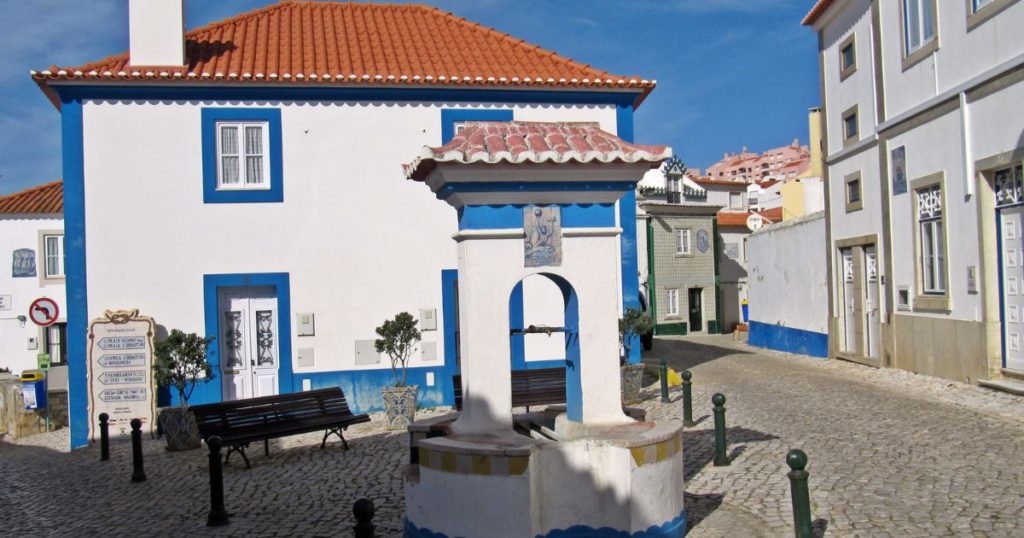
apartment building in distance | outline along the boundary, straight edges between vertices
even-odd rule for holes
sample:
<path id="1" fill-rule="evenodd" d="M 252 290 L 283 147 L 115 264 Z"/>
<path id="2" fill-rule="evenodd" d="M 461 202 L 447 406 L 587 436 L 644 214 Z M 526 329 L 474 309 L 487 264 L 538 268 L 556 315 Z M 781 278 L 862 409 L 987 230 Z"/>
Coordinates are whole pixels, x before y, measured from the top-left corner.
<path id="1" fill-rule="evenodd" d="M 1024 132 L 1024 5 L 1019 0 L 819 0 L 802 21 L 818 34 L 820 74 L 825 121 L 827 226 L 830 292 L 830 356 L 1019 391 L 1024 389 L 1024 248 L 1022 241 Z"/>
<path id="2" fill-rule="evenodd" d="M 795 138 L 790 145 L 771 149 L 762 153 L 750 152 L 745 145 L 741 152 L 734 154 L 726 153 L 722 159 L 707 168 L 705 175 L 711 179 L 737 181 L 752 183 L 773 180 L 782 180 L 801 176 L 810 166 L 810 149 L 806 146 L 801 146 Z"/>

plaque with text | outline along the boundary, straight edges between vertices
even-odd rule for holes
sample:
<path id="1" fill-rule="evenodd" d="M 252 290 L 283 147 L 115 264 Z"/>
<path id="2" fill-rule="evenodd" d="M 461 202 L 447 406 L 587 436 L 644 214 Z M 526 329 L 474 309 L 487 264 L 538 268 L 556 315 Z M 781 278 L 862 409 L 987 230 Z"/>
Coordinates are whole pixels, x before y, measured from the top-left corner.
<path id="1" fill-rule="evenodd" d="M 102 318 L 95 319 L 90 323 L 88 337 L 88 370 L 89 394 L 90 440 L 98 437 L 98 419 L 100 412 L 109 414 L 110 435 L 130 435 L 130 420 L 138 417 L 142 422 L 144 431 L 155 431 L 156 394 L 153 376 L 153 338 L 155 326 L 153 319 L 139 315 L 137 310 L 107 310 Z"/>

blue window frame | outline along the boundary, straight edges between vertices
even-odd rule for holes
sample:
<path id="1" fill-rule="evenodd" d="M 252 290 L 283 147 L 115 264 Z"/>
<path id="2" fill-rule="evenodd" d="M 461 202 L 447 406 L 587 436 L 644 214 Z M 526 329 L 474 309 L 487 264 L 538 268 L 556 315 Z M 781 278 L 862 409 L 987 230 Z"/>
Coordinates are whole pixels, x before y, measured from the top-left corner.
<path id="1" fill-rule="evenodd" d="M 454 138 L 456 123 L 467 121 L 513 121 L 513 110 L 509 109 L 442 109 L 441 113 L 442 129 L 442 145 Z"/>
<path id="2" fill-rule="evenodd" d="M 283 201 L 283 183 L 281 111 L 275 108 L 204 108 L 201 115 L 203 180 L 204 203 L 271 203 Z M 269 182 L 268 186 L 256 189 L 219 189 L 219 169 L 220 165 L 217 126 L 223 123 L 235 123 L 243 125 L 262 124 L 266 126 L 266 150 L 262 160 L 265 164 L 260 170 L 262 180 Z M 235 140 L 236 147 L 240 141 Z"/>

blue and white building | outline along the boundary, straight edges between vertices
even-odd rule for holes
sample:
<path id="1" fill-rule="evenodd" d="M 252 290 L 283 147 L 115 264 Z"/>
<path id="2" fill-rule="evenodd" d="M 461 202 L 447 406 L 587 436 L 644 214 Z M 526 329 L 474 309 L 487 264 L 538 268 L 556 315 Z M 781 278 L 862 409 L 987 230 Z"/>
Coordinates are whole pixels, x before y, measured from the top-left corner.
<path id="1" fill-rule="evenodd" d="M 589 121 L 629 142 L 633 137 L 633 112 L 654 87 L 654 82 L 611 75 L 427 6 L 282 2 L 184 33 L 181 0 L 130 0 L 130 52 L 86 65 L 32 73 L 61 114 L 65 192 L 68 352 L 72 446 L 87 444 L 86 335 L 88 322 L 111 308 L 136 308 L 155 319 L 159 332 L 179 329 L 218 337 L 209 357 L 218 375 L 194 392 L 193 404 L 340 385 L 357 413 L 381 408 L 379 388 L 391 382 L 390 364 L 373 350 L 374 327 L 403 310 L 418 318 L 424 337 L 409 374 L 425 406 L 451 403 L 451 376 L 458 370 L 457 253 L 453 239 L 461 221 L 428 190 L 405 178 L 402 165 L 422 148 L 448 142 L 468 120 Z M 611 214 L 620 228 L 621 265 L 616 284 L 623 308 L 637 305 L 636 203 L 631 190 L 615 202 Z M 544 306 L 555 300 L 561 312 L 561 293 L 542 287 L 524 287 L 510 306 L 510 325 L 552 324 Z M 513 368 L 562 363 L 564 348 L 512 339 Z"/>

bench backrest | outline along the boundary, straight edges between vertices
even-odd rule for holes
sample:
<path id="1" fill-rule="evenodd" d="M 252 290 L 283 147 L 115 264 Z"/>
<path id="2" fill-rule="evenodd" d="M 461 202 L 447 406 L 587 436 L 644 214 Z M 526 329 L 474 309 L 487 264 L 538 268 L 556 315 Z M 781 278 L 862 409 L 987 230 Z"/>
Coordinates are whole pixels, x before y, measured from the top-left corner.
<path id="1" fill-rule="evenodd" d="M 195 418 L 201 434 L 205 438 L 229 430 L 270 425 L 285 422 L 293 422 L 325 416 L 352 415 L 344 395 L 340 387 L 322 389 L 200 405 L 189 407 Z"/>
<path id="2" fill-rule="evenodd" d="M 528 370 L 514 370 L 511 374 L 512 406 L 517 407 L 558 404 L 566 403 L 566 373 L 564 367 L 549 368 Z M 456 408 L 461 410 L 462 404 L 462 398 L 461 375 L 456 373 L 453 377 L 453 384 Z"/>

